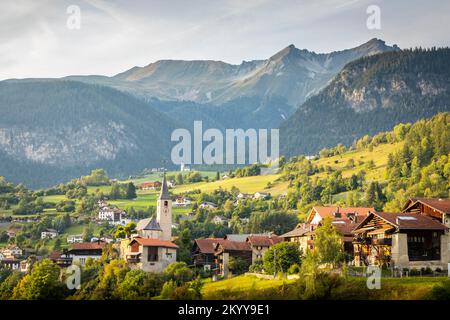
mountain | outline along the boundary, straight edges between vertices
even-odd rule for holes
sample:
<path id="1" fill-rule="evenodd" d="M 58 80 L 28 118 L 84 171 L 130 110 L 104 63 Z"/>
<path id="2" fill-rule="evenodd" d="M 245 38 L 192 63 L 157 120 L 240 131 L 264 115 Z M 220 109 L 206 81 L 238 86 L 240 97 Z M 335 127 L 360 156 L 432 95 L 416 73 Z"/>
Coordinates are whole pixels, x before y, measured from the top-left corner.
<path id="1" fill-rule="evenodd" d="M 100 167 L 107 169 L 112 174 L 122 174 L 133 173 L 146 167 L 161 166 L 164 159 L 169 159 L 170 145 L 170 134 L 177 125 L 169 118 L 140 100 L 130 95 L 111 88 L 64 80 L 27 80 L 17 81 L 0 81 L 0 159 L 0 174 L 12 181 L 25 183 L 31 187 L 51 185 L 87 173 L 90 169 Z"/>
<path id="2" fill-rule="evenodd" d="M 219 61 L 203 61 L 161 60 L 143 67 L 135 67 L 112 77 L 96 76 L 71 76 L 66 79 L 110 86 L 145 99 L 185 102 L 193 102 L 197 104 L 206 105 L 208 109 L 196 107 L 210 113 L 210 108 L 219 107 L 220 111 L 216 110 L 211 112 L 220 114 L 220 123 L 224 118 L 233 122 L 236 127 L 276 127 L 294 112 L 296 107 L 323 88 L 347 63 L 361 57 L 400 49 L 396 46 L 387 46 L 383 40 L 373 39 L 366 43 L 351 49 L 323 54 L 298 49 L 292 44 L 266 60 L 243 61 L 239 66 Z M 188 118 L 191 113 L 191 108 L 178 108 L 178 114 Z M 243 117 L 233 116 L 243 110 L 247 111 Z M 234 106 L 244 103 L 244 108 Z M 277 101 L 273 107 L 269 107 L 273 101 Z M 230 119 L 222 111 L 231 114 Z"/>
<path id="3" fill-rule="evenodd" d="M 281 153 L 290 156 L 298 154 L 314 154 L 324 147 L 330 147 L 340 143 L 347 145 L 351 144 L 354 140 L 366 134 L 372 135 L 378 132 L 391 130 L 395 124 L 402 122 L 413 122 L 421 118 L 427 118 L 441 111 L 450 111 L 450 48 L 442 49 L 418 50 L 405 50 L 397 52 L 389 52 L 359 59 L 348 64 L 334 79 L 331 83 L 318 94 L 307 100 L 280 128 L 280 140 Z"/>

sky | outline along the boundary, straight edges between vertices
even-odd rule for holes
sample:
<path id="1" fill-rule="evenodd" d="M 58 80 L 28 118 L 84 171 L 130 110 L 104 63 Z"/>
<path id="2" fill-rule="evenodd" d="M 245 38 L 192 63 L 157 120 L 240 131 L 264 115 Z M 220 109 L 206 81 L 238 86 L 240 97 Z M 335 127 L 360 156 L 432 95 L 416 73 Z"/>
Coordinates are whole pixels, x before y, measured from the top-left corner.
<path id="1" fill-rule="evenodd" d="M 94 74 L 111 76 L 136 66 L 144 66 L 161 59 L 206 60 L 219 60 L 235 64 L 254 59 L 266 59 L 292 43 L 298 48 L 319 52 L 330 52 L 357 46 L 373 38 L 384 39 L 388 45 L 397 44 L 400 48 L 441 46 L 450 46 L 450 1 L 446 0 L 273 0 L 134 0 L 31 0 L 9 1 L 2 0 L 0 4 L 0 79 L 50 77 L 61 77 L 69 75 Z M 380 10 L 380 29 L 369 29 L 366 24 L 372 13 L 367 13 L 368 6 L 377 5 Z M 79 16 L 72 11 L 74 5 L 79 11 Z"/>

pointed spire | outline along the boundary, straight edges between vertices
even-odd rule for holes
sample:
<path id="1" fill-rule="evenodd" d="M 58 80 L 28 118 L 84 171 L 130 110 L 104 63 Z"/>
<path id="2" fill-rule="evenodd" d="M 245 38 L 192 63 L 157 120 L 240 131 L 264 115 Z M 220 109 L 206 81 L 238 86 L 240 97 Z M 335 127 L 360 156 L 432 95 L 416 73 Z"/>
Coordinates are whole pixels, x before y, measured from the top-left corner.
<path id="1" fill-rule="evenodd" d="M 166 179 L 166 174 L 164 173 L 161 189 L 160 195 L 159 198 L 161 200 L 171 200 L 170 195 L 168 191 L 168 189 Z"/>

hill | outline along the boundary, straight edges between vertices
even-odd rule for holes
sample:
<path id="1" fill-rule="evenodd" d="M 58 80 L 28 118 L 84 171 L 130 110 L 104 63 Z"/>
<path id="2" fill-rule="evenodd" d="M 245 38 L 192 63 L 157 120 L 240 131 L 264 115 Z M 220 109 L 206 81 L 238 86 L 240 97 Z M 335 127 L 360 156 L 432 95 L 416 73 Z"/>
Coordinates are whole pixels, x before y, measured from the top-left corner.
<path id="1" fill-rule="evenodd" d="M 367 134 L 372 136 L 378 132 L 391 130 L 397 123 L 413 122 L 421 118 L 428 118 L 441 111 L 450 111 L 450 49 L 413 50 L 405 50 L 397 52 L 389 52 L 362 58 L 350 63 L 336 76 L 332 82 L 317 95 L 312 97 L 299 108 L 292 117 L 283 123 L 280 129 L 280 140 L 282 154 L 289 156 L 300 154 L 317 154 L 323 147 L 329 147 L 342 143 L 349 146 L 354 140 Z"/>

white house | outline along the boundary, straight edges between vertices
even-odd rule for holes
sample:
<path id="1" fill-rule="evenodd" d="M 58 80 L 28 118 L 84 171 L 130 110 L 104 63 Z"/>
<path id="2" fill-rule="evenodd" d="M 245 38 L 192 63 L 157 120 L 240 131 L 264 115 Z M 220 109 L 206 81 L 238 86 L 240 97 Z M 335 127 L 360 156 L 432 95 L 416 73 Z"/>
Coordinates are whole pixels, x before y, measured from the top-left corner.
<path id="1" fill-rule="evenodd" d="M 126 213 L 122 210 L 114 206 L 106 206 L 99 209 L 98 218 L 98 220 L 103 221 L 107 221 L 113 224 L 119 224 L 125 214 Z"/>
<path id="2" fill-rule="evenodd" d="M 82 243 L 83 241 L 83 235 L 69 235 L 67 238 L 67 243 L 73 244 L 74 243 Z"/>
<path id="3" fill-rule="evenodd" d="M 178 207 L 185 207 L 191 205 L 192 201 L 190 199 L 183 197 L 178 197 L 173 204 L 173 206 Z"/>
<path id="4" fill-rule="evenodd" d="M 53 239 L 57 237 L 58 235 L 58 231 L 54 229 L 46 229 L 46 230 L 41 232 L 41 239 Z"/>
<path id="5" fill-rule="evenodd" d="M 2 250 L 1 252 L 3 255 L 5 260 L 6 259 L 11 259 L 20 256 L 22 256 L 23 252 L 19 247 L 15 246 L 11 246 L 7 248 Z"/>

